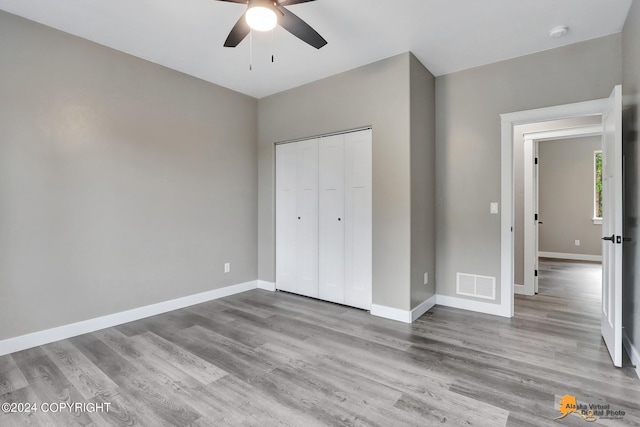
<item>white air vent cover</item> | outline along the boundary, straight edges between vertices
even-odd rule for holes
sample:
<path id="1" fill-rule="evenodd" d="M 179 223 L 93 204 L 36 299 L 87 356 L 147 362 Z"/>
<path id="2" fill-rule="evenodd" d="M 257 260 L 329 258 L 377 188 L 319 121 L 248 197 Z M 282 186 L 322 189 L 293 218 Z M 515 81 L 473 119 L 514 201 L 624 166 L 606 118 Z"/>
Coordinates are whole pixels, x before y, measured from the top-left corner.
<path id="1" fill-rule="evenodd" d="M 496 281 L 495 277 L 492 277 L 461 273 L 457 273 L 456 290 L 456 294 L 486 299 L 495 300 L 495 285 Z"/>

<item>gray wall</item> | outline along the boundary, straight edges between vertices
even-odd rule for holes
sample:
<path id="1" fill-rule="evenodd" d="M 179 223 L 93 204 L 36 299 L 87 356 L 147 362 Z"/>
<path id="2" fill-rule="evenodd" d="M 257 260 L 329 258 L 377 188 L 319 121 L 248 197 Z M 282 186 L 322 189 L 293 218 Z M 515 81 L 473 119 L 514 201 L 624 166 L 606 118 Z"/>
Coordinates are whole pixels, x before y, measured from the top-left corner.
<path id="1" fill-rule="evenodd" d="M 411 175 L 411 308 L 414 308 L 435 294 L 435 253 L 436 249 L 435 240 L 435 78 L 422 64 L 418 59 L 410 55 L 410 112 L 411 116 L 410 131 L 411 145 L 410 149 Z M 424 285 L 424 272 L 429 274 L 429 283 Z"/>
<path id="2" fill-rule="evenodd" d="M 498 287 L 496 304 L 500 302 L 500 215 L 489 215 L 489 202 L 500 200 L 501 153 L 500 148 L 500 114 L 607 97 L 615 84 L 621 83 L 621 53 L 620 34 L 610 36 L 443 76 L 436 78 L 436 170 L 437 242 L 438 248 L 436 269 L 437 273 L 438 294 L 455 296 L 455 274 L 459 272 L 496 277 Z"/>
<path id="3" fill-rule="evenodd" d="M 404 310 L 411 309 L 411 180 L 410 71 L 411 55 L 406 53 L 259 100 L 259 279 L 274 282 L 274 143 L 278 142 L 371 125 L 373 129 L 373 303 Z M 428 95 L 429 75 L 414 65 L 415 77 L 428 87 L 419 90 Z M 416 128 L 416 144 L 414 148 L 419 149 L 420 128 Z M 423 246 L 423 242 L 417 241 L 416 246 Z M 429 154 L 429 150 L 425 150 L 425 159 Z M 428 106 L 424 110 L 428 115 Z"/>
<path id="4" fill-rule="evenodd" d="M 638 226 L 638 217 L 640 210 L 639 188 L 638 183 L 640 176 L 640 153 L 638 149 L 638 124 L 640 120 L 640 111 L 637 106 L 640 92 L 640 2 L 634 1 L 626 21 L 622 35 L 623 90 L 625 103 L 623 147 L 624 159 L 624 203 L 625 207 L 624 228 L 624 236 L 633 238 L 631 242 L 625 243 L 623 249 L 623 319 L 624 331 L 638 352 L 640 349 L 640 252 L 637 245 L 640 240 L 640 230 Z"/>
<path id="5" fill-rule="evenodd" d="M 257 279 L 257 103 L 254 99 L 0 11 L 0 236 L 0 340 L 251 280 Z M 223 275 L 223 262 L 232 262 L 232 272 Z"/>
<path id="6" fill-rule="evenodd" d="M 602 226 L 593 224 L 594 188 L 594 151 L 602 149 L 602 137 L 586 137 L 539 142 L 539 207 L 540 221 L 544 222 L 539 227 L 539 251 L 573 254 L 601 255 L 602 241 Z M 575 240 L 580 240 L 580 246 L 575 246 Z"/>
<path id="7" fill-rule="evenodd" d="M 513 153 L 514 157 L 514 282 L 517 284 L 524 284 L 524 170 L 524 133 L 548 131 L 603 123 L 600 115 L 595 116 L 588 116 L 530 124 L 514 126 L 514 149 Z"/>

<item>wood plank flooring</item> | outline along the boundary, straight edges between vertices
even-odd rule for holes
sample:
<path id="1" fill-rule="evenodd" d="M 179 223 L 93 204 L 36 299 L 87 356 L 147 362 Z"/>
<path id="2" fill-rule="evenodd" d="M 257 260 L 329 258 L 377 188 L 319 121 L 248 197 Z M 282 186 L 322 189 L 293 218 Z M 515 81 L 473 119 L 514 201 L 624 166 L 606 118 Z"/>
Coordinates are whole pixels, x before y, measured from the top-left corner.
<path id="1" fill-rule="evenodd" d="M 277 426 L 411 426 L 452 425 L 506 426 L 586 425 L 584 420 L 575 414 L 554 422 L 561 395 L 575 395 L 580 403 L 601 403 L 626 412 L 622 420 L 597 419 L 596 425 L 640 425 L 640 383 L 627 359 L 622 370 L 613 367 L 599 333 L 600 265 L 546 260 L 541 267 L 540 294 L 534 297 L 516 297 L 516 317 L 506 319 L 437 306 L 411 325 L 373 317 L 366 312 L 280 292 L 256 290 L 51 344 L 0 357 L 0 402 L 57 403 L 61 402 L 110 403 L 109 412 L 67 411 L 0 414 L 0 426 Z"/>

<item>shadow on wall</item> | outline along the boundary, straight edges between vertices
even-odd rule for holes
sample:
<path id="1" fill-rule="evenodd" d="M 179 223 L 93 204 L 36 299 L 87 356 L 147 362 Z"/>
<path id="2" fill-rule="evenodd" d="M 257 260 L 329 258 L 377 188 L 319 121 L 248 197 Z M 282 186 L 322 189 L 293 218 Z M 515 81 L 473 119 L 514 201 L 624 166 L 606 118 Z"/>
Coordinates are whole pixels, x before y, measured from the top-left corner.
<path id="1" fill-rule="evenodd" d="M 632 305 L 623 307 L 623 324 L 629 337 L 635 336 L 633 317 L 633 303 L 636 299 L 637 290 L 635 285 L 636 271 L 640 266 L 636 266 L 637 252 L 638 206 L 638 179 L 637 175 L 638 161 L 638 140 L 637 105 L 633 105 L 623 108 L 623 154 L 624 158 L 623 169 L 624 189 L 623 210 L 624 214 L 623 225 L 623 235 L 633 239 L 625 244 L 623 252 L 623 301 L 628 302 Z"/>

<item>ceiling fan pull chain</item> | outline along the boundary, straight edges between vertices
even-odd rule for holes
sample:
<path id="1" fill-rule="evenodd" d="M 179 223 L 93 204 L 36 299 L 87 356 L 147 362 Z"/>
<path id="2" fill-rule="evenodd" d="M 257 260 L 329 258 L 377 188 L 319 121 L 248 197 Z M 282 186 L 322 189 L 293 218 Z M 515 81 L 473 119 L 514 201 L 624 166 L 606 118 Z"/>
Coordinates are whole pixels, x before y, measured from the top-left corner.
<path id="1" fill-rule="evenodd" d="M 275 29 L 276 28 L 272 29 L 272 33 L 271 42 L 272 51 L 271 62 L 274 63 L 274 54 L 275 46 L 274 42 L 275 34 Z"/>
<path id="2" fill-rule="evenodd" d="M 249 34 L 250 42 L 250 51 L 249 66 L 249 70 L 252 71 L 252 42 L 253 36 L 252 38 L 253 32 L 251 29 Z"/>

